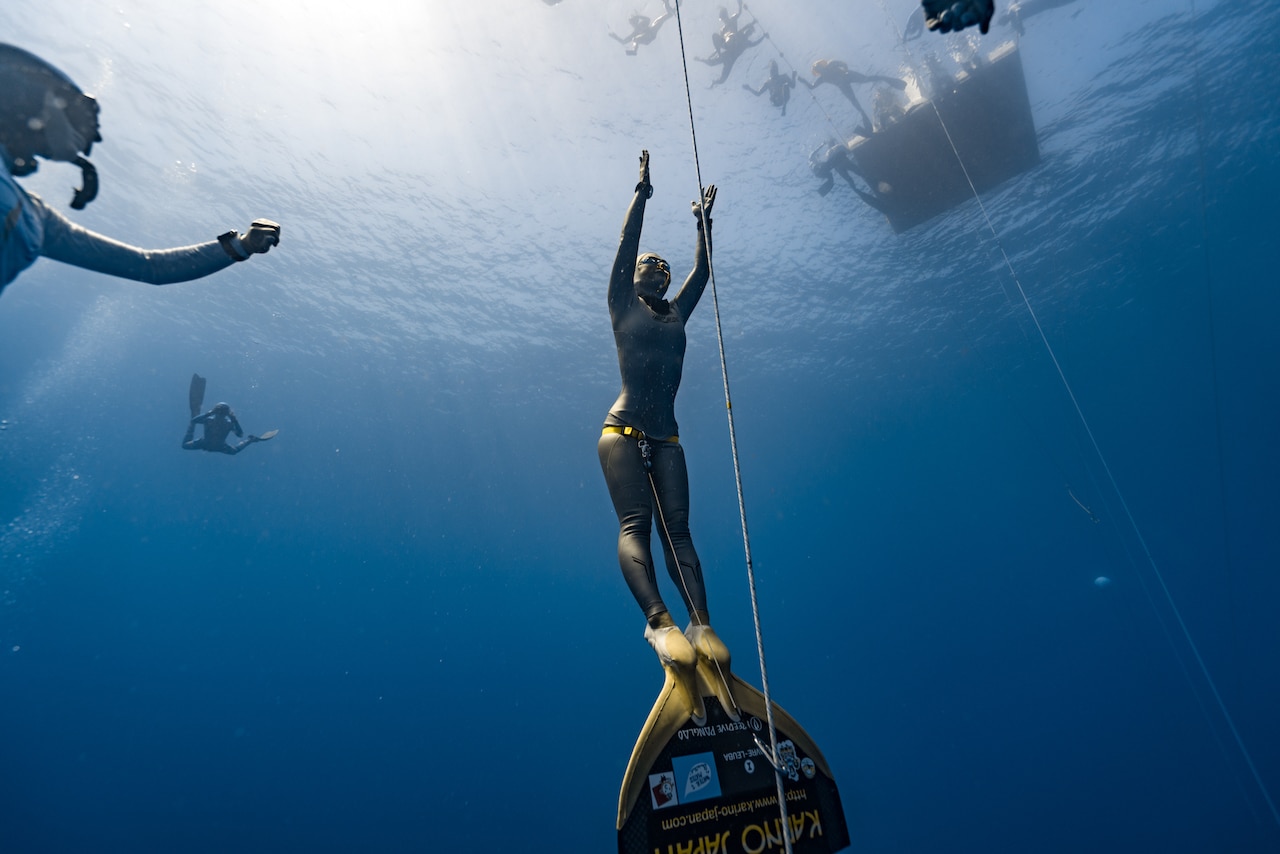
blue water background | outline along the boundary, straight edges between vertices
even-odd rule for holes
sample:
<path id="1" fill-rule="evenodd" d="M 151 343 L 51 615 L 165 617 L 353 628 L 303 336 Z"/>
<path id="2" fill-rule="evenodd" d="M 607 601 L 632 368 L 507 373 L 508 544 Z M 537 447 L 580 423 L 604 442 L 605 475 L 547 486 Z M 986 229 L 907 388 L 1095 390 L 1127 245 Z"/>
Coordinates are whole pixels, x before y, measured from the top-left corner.
<path id="1" fill-rule="evenodd" d="M 7 852 L 440 851 L 608 851 L 625 761 L 662 679 L 615 561 L 616 526 L 593 447 L 619 382 L 603 291 L 641 147 L 652 152 L 655 189 L 643 240 L 687 272 L 694 252 L 687 202 L 698 193 L 675 21 L 631 58 L 605 33 L 624 30 L 633 2 L 191 4 L 12 0 L 0 7 L 0 37 L 54 61 L 102 102 L 101 197 L 75 221 L 136 245 L 180 246 L 269 215 L 285 226 L 280 248 L 204 281 L 155 289 L 40 260 L 0 297 L 0 849 Z M 1264 0 L 1076 3 L 1028 19 L 1020 44 L 1043 160 L 1038 168 L 902 236 L 840 185 L 821 198 L 804 156 L 827 136 L 851 132 L 856 117 L 835 91 L 797 92 L 785 118 L 739 85 L 828 56 L 873 73 L 903 73 L 931 50 L 945 62 L 1013 37 L 1010 29 L 897 43 L 911 1 L 755 0 L 750 6 L 772 39 L 740 60 L 726 87 L 706 88 L 719 70 L 690 63 L 702 181 L 718 183 L 715 266 L 772 692 L 820 744 L 836 774 L 856 851 L 1259 852 L 1280 849 L 1280 828 L 1253 774 L 1280 797 L 1280 505 L 1277 199 L 1280 195 L 1280 13 Z M 693 525 L 717 626 L 744 678 L 759 684 L 710 295 L 694 315 L 678 412 L 692 480 Z M 230 401 L 248 432 L 282 432 L 235 458 L 180 450 L 191 372 L 209 377 L 208 401 Z M 25 184 L 65 211 L 77 170 L 48 163 Z M 688 55 L 705 55 L 715 5 L 692 1 L 681 14 Z M 1234 720 L 1246 761 L 1196 657 Z"/>

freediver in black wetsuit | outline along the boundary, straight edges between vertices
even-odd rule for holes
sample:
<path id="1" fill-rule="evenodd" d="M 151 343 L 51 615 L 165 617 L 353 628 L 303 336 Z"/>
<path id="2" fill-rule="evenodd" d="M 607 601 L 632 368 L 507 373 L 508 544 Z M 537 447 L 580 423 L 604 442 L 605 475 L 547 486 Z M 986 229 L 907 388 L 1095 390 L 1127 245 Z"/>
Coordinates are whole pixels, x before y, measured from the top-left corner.
<path id="1" fill-rule="evenodd" d="M 721 34 L 717 34 L 720 38 L 715 52 L 708 58 L 694 57 L 699 61 L 709 65 L 722 65 L 721 77 L 711 83 L 712 87 L 724 83 L 730 74 L 733 66 L 736 61 L 747 49 L 758 45 L 767 37 L 767 33 L 751 42 L 749 35 L 755 24 L 747 24 L 744 28 Z M 713 42 L 717 40 L 713 36 Z"/>
<path id="2" fill-rule="evenodd" d="M 181 446 L 186 450 L 200 450 L 235 455 L 251 444 L 269 440 L 277 434 L 278 430 L 271 430 L 259 436 L 251 435 L 246 437 L 231 407 L 226 402 L 220 402 L 207 412 L 200 414 L 206 380 L 197 374 L 191 380 L 190 400 L 191 418 Z M 194 432 L 197 424 L 204 425 L 204 436 L 200 439 L 194 439 Z M 232 445 L 227 443 L 227 437 L 233 432 L 244 440 Z"/>
<path id="3" fill-rule="evenodd" d="M 626 46 L 626 54 L 631 55 L 637 55 L 639 45 L 652 43 L 655 39 L 659 29 L 663 23 L 671 17 L 673 13 L 670 7 L 670 0 L 663 0 L 664 13 L 652 20 L 648 17 L 637 12 L 633 13 L 629 19 L 629 23 L 632 27 L 632 32 L 624 37 L 610 31 L 609 36 Z"/>
<path id="4" fill-rule="evenodd" d="M 695 718 L 705 714 L 693 672 L 699 657 L 710 660 L 728 674 L 730 653 L 710 627 L 702 569 L 689 530 L 689 487 L 684 453 L 678 437 L 673 403 L 681 380 L 686 344 L 685 325 L 709 281 L 711 212 L 717 192 L 714 185 L 707 186 L 702 199 L 691 204 L 697 221 L 696 265 L 677 295 L 669 301 L 663 298 L 672 279 L 668 263 L 653 252 L 637 255 L 646 202 L 652 193 L 647 150 L 640 156 L 640 179 L 627 212 L 609 283 L 608 301 L 622 381 L 621 392 L 607 415 L 598 447 L 599 460 L 620 525 L 618 557 L 623 576 L 647 620 L 645 635 L 664 665 L 677 675 L 695 704 Z M 655 509 L 667 568 L 689 612 L 690 626 L 681 634 L 659 593 L 650 545 Z M 725 697 L 725 709 L 734 708 Z"/>
<path id="5" fill-rule="evenodd" d="M 757 89 L 747 84 L 742 84 L 744 89 L 758 96 L 768 91 L 771 97 L 771 103 L 781 108 L 782 116 L 786 115 L 786 107 L 790 97 L 791 90 L 796 87 L 797 73 L 793 70 L 789 77 L 780 73 L 776 60 L 770 60 L 770 77 Z"/>
<path id="6" fill-rule="evenodd" d="M 251 444 L 267 440 L 275 436 L 275 430 L 261 436 L 250 435 L 234 445 L 227 444 L 226 438 L 233 431 L 237 437 L 244 437 L 243 431 L 229 405 L 225 403 L 217 403 L 213 409 L 190 420 L 182 445 L 185 450 L 202 450 L 235 455 Z M 204 434 L 202 439 L 194 439 L 194 431 L 197 424 L 204 424 Z"/>

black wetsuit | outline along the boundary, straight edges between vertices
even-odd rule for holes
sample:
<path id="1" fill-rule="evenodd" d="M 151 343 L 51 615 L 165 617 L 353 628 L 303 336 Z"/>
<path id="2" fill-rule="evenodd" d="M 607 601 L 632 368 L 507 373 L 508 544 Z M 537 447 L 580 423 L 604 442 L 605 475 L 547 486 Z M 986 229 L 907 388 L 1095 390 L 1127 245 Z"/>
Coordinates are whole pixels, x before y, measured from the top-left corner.
<path id="1" fill-rule="evenodd" d="M 233 413 L 219 414 L 214 409 L 191 419 L 182 444 L 183 449 L 192 450 L 203 450 L 235 455 L 254 442 L 254 436 L 230 446 L 225 439 L 233 431 L 237 437 L 244 437 L 243 430 Z M 194 439 L 194 432 L 197 424 L 204 424 L 204 434 L 202 439 Z"/>
<path id="2" fill-rule="evenodd" d="M 772 62 L 770 76 L 758 90 L 746 84 L 742 87 L 758 96 L 766 91 L 770 94 L 772 104 L 781 108 L 782 116 L 786 115 L 786 107 L 790 97 L 791 90 L 796 86 L 795 73 L 790 76 L 784 75 L 778 71 L 776 62 Z"/>
<path id="3" fill-rule="evenodd" d="M 701 568 L 689 529 L 689 489 L 684 453 L 679 443 L 673 405 L 681 377 L 686 344 L 685 325 L 709 279 L 707 248 L 699 229 L 696 267 L 672 301 L 655 299 L 652 306 L 638 296 L 633 282 L 647 193 L 639 187 L 627 214 L 609 285 L 608 298 L 622 381 L 622 391 L 608 414 L 598 446 L 599 461 L 619 520 L 618 559 L 624 578 L 647 618 L 667 610 L 658 589 L 649 541 L 655 518 L 655 495 L 660 537 L 669 572 L 690 612 L 708 610 Z M 650 470 L 645 470 L 644 445 L 649 448 Z"/>
<path id="4" fill-rule="evenodd" d="M 733 66 L 737 59 L 750 47 L 756 46 L 764 40 L 764 35 L 754 41 L 750 41 L 749 36 L 750 28 L 754 25 L 750 25 L 746 28 L 724 34 L 717 53 L 706 59 L 698 58 L 703 62 L 710 65 L 719 64 L 723 66 L 720 78 L 712 82 L 711 87 L 725 82 L 730 74 Z"/>

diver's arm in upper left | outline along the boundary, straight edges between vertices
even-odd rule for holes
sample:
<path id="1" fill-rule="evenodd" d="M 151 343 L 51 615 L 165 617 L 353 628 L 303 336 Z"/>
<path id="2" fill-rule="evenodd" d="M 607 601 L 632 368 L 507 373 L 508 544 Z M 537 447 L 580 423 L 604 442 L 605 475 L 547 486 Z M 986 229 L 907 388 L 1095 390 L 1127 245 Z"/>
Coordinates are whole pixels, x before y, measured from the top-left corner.
<path id="1" fill-rule="evenodd" d="M 123 243 L 79 226 L 40 200 L 33 197 L 44 221 L 44 243 L 39 253 L 48 258 L 96 272 L 153 285 L 165 285 L 197 279 L 230 267 L 235 261 L 217 240 L 173 249 L 143 249 Z"/>
<path id="2" fill-rule="evenodd" d="M 113 276 L 158 285 L 188 281 L 204 277 L 230 266 L 235 260 L 218 240 L 190 246 L 159 250 L 149 250 L 131 246 L 86 229 L 72 222 L 59 212 L 33 197 L 33 202 L 39 207 L 44 226 L 44 241 L 40 254 L 54 260 Z"/>

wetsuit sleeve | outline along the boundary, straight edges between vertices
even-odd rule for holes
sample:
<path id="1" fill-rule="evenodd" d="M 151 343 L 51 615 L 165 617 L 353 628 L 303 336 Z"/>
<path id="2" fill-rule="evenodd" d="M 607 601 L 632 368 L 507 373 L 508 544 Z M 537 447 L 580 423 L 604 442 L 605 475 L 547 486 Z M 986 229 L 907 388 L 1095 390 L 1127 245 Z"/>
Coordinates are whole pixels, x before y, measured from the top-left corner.
<path id="1" fill-rule="evenodd" d="M 626 213 L 618 250 L 611 272 L 608 294 L 608 300 L 611 318 L 615 324 L 635 298 L 634 283 L 635 267 L 643 221 L 644 212 L 648 194 L 641 185 L 638 185 L 632 201 Z"/>
<path id="2" fill-rule="evenodd" d="M 41 254 L 47 258 L 113 276 L 156 285 L 161 285 L 198 279 L 228 267 L 234 262 L 217 240 L 202 244 L 163 250 L 147 250 L 125 244 L 83 228 L 37 199 L 32 199 L 41 210 L 44 226 L 44 241 Z"/>
<path id="3" fill-rule="evenodd" d="M 193 418 L 191 422 L 202 424 L 207 423 L 213 415 L 212 409 L 210 411 L 199 415 Z"/>
<path id="4" fill-rule="evenodd" d="M 698 303 L 704 291 L 710 275 L 709 251 L 711 242 L 711 232 L 709 224 L 705 230 L 701 227 L 697 228 L 697 242 L 695 267 L 674 299 L 670 302 L 683 319 L 687 320 Z"/>
<path id="5" fill-rule="evenodd" d="M 238 437 L 243 437 L 244 434 L 240 424 L 233 414 L 230 418 L 233 430 Z"/>

